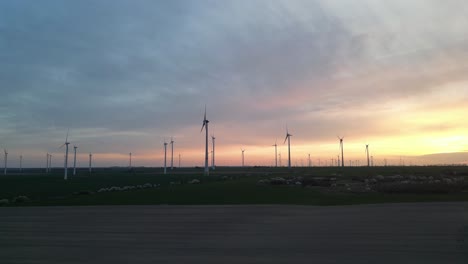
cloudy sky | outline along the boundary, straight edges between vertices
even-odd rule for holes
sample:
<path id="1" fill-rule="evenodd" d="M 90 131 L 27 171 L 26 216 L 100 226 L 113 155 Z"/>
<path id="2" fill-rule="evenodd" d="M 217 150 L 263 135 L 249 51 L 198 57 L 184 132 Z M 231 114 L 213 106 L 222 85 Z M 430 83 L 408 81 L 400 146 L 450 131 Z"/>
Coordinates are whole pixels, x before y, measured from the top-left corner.
<path id="1" fill-rule="evenodd" d="M 44 166 L 47 151 L 53 154 L 53 166 L 63 164 L 63 149 L 58 149 L 70 128 L 69 142 L 78 146 L 78 164 L 86 166 L 88 152 L 94 153 L 96 166 L 127 165 L 129 152 L 133 153 L 134 165 L 161 166 L 163 159 L 163 142 L 173 136 L 175 161 L 181 154 L 182 166 L 202 165 L 204 158 L 204 135 L 200 130 L 206 105 L 210 132 L 216 136 L 216 159 L 218 165 L 238 165 L 241 161 L 241 148 L 246 149 L 245 160 L 247 165 L 272 165 L 274 161 L 274 142 L 278 141 L 278 152 L 282 153 L 282 164 L 286 164 L 287 146 L 283 143 L 287 126 L 291 134 L 292 164 L 306 164 L 310 152 L 312 163 L 329 162 L 339 154 L 338 136 L 345 136 L 345 162 L 365 159 L 365 144 L 369 144 L 376 163 L 437 153 L 468 152 L 468 2 L 464 0 L 305 0 L 234 0 L 230 1 L 204 0 L 162 1 L 146 0 L 2 0 L 0 4 L 0 147 L 8 149 L 10 165 L 15 167 L 22 153 L 25 166 Z M 460 153 L 443 162 L 462 162 L 468 160 L 467 155 Z"/>

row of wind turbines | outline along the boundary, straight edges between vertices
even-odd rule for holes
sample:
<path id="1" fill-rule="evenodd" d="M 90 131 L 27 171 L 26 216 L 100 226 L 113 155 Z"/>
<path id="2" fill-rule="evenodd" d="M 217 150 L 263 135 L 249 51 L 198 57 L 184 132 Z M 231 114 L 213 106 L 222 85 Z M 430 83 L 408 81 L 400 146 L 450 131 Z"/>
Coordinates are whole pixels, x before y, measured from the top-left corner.
<path id="1" fill-rule="evenodd" d="M 200 132 L 205 131 L 205 158 L 204 175 L 209 175 L 209 163 L 208 165 L 209 157 L 208 148 L 209 142 L 209 121 L 207 118 L 206 107 L 205 105 L 204 119 L 203 117 L 202 126 Z M 167 174 L 167 147 L 169 143 L 171 146 L 171 158 L 170 167 L 172 171 L 174 168 L 174 144 L 175 142 L 171 136 L 171 140 L 168 144 L 164 139 L 164 174 Z M 68 180 L 68 155 L 70 142 L 68 142 L 69 130 L 68 130 L 66 135 L 65 142 L 58 149 L 65 147 L 64 170 L 64 179 Z M 287 141 L 288 149 L 288 169 L 291 169 L 291 138 L 292 134 L 289 133 L 288 127 L 286 127 L 286 135 L 283 144 Z M 337 163 L 343 167 L 344 167 L 344 137 L 338 137 L 341 151 L 341 165 L 338 156 Z M 211 166 L 212 170 L 215 170 L 215 136 L 211 134 L 212 146 L 212 155 Z M 46 172 L 49 173 L 51 169 L 52 154 L 47 153 L 46 168 Z M 76 156 L 78 147 L 75 144 L 73 147 L 74 151 L 73 166 L 73 175 L 76 175 Z M 7 163 L 8 153 L 6 149 L 4 149 L 4 174 L 7 175 Z M 277 152 L 278 145 L 276 141 L 274 145 L 275 149 L 275 167 L 278 167 L 278 156 L 281 157 Z M 369 144 L 366 144 L 367 166 L 370 166 L 371 163 L 369 155 Z M 89 153 L 89 173 L 92 173 L 92 153 Z M 132 153 L 129 153 L 129 168 L 132 169 Z M 241 148 L 242 156 L 242 167 L 244 167 L 244 155 L 245 149 Z M 22 170 L 22 156 L 20 156 L 20 170 Z M 309 158 L 309 167 L 311 163 L 310 158 L 310 154 L 308 154 Z M 179 155 L 179 168 L 180 166 L 180 153 Z"/>
<path id="2" fill-rule="evenodd" d="M 209 175 L 208 158 L 209 157 L 208 152 L 209 136 L 208 130 L 209 120 L 207 120 L 206 111 L 206 107 L 205 105 L 204 119 L 203 117 L 201 132 L 205 129 L 205 159 L 204 174 L 205 176 Z M 289 133 L 288 127 L 286 127 L 286 135 L 283 144 L 287 141 L 288 147 L 288 169 L 291 169 L 291 138 L 292 134 Z M 340 146 L 341 156 L 341 165 L 338 156 L 337 162 L 339 166 L 343 167 L 345 166 L 344 159 L 344 137 L 338 137 Z M 215 169 L 214 161 L 215 157 L 215 138 L 216 137 L 212 136 L 212 169 Z M 369 144 L 365 144 L 365 149 L 367 157 L 367 166 L 370 167 L 371 165 L 371 161 L 369 151 Z M 274 145 L 275 149 L 275 167 L 278 167 L 278 156 L 277 149 L 278 145 L 276 141 Z M 244 155 L 245 149 L 241 148 L 242 158 L 242 167 L 244 167 Z M 309 167 L 311 163 L 310 154 L 308 154 L 309 162 Z M 166 155 L 165 153 L 164 165 L 166 168 Z"/>
<path id="3" fill-rule="evenodd" d="M 8 167 L 8 154 L 9 154 L 7 150 L 8 149 L 3 149 L 4 151 L 4 175 L 7 175 Z M 21 154 L 19 157 L 19 167 L 20 173 L 21 173 L 23 169 L 22 167 L 23 157 Z"/>
<path id="4" fill-rule="evenodd" d="M 174 144 L 175 142 L 171 136 L 171 140 L 170 143 L 166 143 L 168 142 L 164 141 L 164 174 L 167 174 L 167 163 L 166 165 L 167 157 L 167 145 L 170 144 L 171 146 L 171 170 L 175 169 L 174 168 L 174 162 L 173 164 L 174 158 L 173 159 L 174 149 Z M 179 168 L 180 166 L 180 153 L 179 155 Z"/>
<path id="5" fill-rule="evenodd" d="M 68 128 L 66 138 L 64 144 L 59 147 L 59 149 L 63 148 L 65 145 L 64 171 L 64 180 L 68 180 L 68 158 L 69 148 L 70 142 L 68 142 L 69 130 Z M 46 171 L 47 173 L 51 172 L 51 165 L 52 155 L 48 153 L 47 152 Z M 77 175 L 76 174 L 76 160 L 77 148 L 78 148 L 75 144 L 73 147 L 74 151 L 73 170 L 73 176 Z M 92 153 L 89 153 L 89 173 L 93 172 L 92 171 Z"/>

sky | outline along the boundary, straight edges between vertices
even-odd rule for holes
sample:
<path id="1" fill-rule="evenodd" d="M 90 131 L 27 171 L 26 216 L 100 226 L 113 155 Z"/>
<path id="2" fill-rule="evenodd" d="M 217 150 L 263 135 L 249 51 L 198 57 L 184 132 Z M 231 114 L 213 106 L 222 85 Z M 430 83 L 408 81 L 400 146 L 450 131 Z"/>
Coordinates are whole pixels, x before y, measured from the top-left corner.
<path id="1" fill-rule="evenodd" d="M 216 137 L 216 165 L 241 165 L 241 149 L 245 149 L 245 165 L 271 165 L 275 162 L 274 145 L 277 141 L 283 167 L 287 161 L 286 128 L 291 135 L 291 165 L 307 165 L 309 153 L 313 164 L 329 165 L 340 154 L 338 137 L 344 137 L 344 163 L 364 164 L 366 143 L 376 165 L 388 164 L 468 163 L 468 73 L 468 2 L 464 0 L 357 0 L 353 1 L 339 0 L 185 0 L 181 1 L 131 0 L 2 0 L 0 4 L 0 147 L 8 150 L 9 166 L 18 166 L 20 154 L 25 167 L 45 167 L 46 153 L 52 153 L 53 166 L 63 166 L 65 149 L 60 149 L 69 128 L 70 155 L 76 144 L 78 166 L 87 166 L 89 152 L 93 153 L 95 166 L 127 166 L 130 151 L 135 166 L 163 166 L 164 144 L 174 138 L 174 163 L 178 165 L 180 155 L 181 166 L 204 166 L 204 134 L 200 132 L 206 105 L 209 134 Z M 170 145 L 167 154 L 170 161 Z"/>

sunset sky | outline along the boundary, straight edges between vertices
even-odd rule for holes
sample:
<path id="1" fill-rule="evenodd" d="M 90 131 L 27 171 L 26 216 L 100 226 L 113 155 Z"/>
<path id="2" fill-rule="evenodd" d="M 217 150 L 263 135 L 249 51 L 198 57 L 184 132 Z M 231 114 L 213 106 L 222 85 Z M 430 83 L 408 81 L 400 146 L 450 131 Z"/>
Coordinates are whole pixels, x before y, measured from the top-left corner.
<path id="1" fill-rule="evenodd" d="M 44 167 L 47 151 L 53 155 L 53 166 L 62 166 L 64 150 L 60 148 L 69 127 L 70 155 L 74 144 L 78 145 L 78 166 L 86 166 L 89 152 L 94 154 L 95 166 L 127 166 L 130 151 L 135 166 L 161 166 L 163 162 L 163 142 L 174 136 L 175 162 L 180 152 L 183 166 L 202 166 L 204 161 L 204 134 L 200 132 L 205 104 L 210 131 L 216 136 L 216 164 L 221 165 L 241 165 L 241 148 L 245 149 L 245 165 L 273 165 L 275 140 L 282 157 L 282 164 L 286 165 L 287 145 L 283 144 L 287 126 L 291 135 L 292 165 L 306 165 L 309 152 L 313 165 L 329 163 L 339 155 L 339 136 L 344 136 L 345 162 L 365 159 L 365 144 L 369 144 L 376 164 L 399 163 L 401 158 L 407 163 L 468 163 L 468 0 L 304 0 L 186 0 L 182 1 L 130 0 L 2 0 L 0 4 L 0 147 L 9 150 L 9 166 L 18 166 L 19 155 L 23 155 L 25 167 Z M 438 153 L 456 153 L 449 155 L 428 155 Z"/>

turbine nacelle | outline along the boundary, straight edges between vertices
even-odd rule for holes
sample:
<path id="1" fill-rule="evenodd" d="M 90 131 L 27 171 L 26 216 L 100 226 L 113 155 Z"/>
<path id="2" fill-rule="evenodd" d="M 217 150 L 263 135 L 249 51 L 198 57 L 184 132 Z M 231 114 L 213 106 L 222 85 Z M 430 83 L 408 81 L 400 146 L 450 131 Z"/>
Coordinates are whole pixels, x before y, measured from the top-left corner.
<path id="1" fill-rule="evenodd" d="M 204 118 L 203 120 L 202 127 L 200 131 L 201 133 L 205 127 L 206 126 L 207 126 L 209 122 L 210 121 L 206 119 L 206 105 L 205 107 Z"/>

